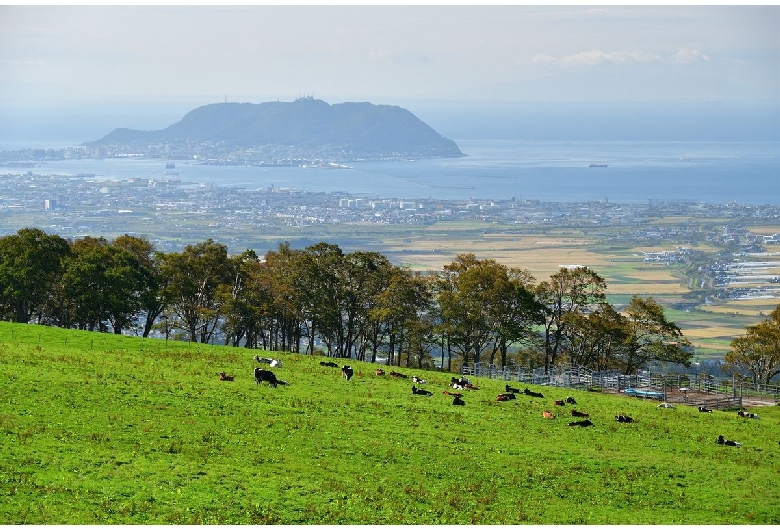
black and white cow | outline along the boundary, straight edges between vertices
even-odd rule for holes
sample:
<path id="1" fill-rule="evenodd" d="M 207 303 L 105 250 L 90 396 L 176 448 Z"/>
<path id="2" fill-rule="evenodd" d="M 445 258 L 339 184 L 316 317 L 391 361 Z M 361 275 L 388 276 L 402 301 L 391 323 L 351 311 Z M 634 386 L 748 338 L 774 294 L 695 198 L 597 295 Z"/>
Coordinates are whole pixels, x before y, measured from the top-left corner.
<path id="1" fill-rule="evenodd" d="M 354 373 L 354 371 L 350 366 L 346 365 L 345 364 L 342 368 L 342 373 L 343 377 L 349 381 L 352 377 Z"/>
<path id="2" fill-rule="evenodd" d="M 281 383 L 276 377 L 273 372 L 256 367 L 254 371 L 255 379 L 257 385 L 261 385 L 263 382 L 267 382 L 275 388 Z"/>
<path id="3" fill-rule="evenodd" d="M 419 390 L 416 386 L 412 386 L 412 394 L 417 395 L 432 396 L 432 392 L 426 390 L 420 389 Z"/>
<path id="4" fill-rule="evenodd" d="M 719 435 L 716 441 L 717 444 L 731 446 L 737 447 L 741 447 L 741 443 L 734 441 L 725 439 L 722 435 Z"/>

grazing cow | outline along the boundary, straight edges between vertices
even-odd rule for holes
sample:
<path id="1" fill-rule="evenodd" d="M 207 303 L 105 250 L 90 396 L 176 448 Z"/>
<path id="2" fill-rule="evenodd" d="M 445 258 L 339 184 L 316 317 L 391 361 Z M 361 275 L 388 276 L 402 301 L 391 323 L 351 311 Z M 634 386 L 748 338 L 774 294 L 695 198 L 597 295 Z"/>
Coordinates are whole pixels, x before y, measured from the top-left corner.
<path id="1" fill-rule="evenodd" d="M 706 406 L 699 406 L 698 409 L 699 412 L 707 413 L 707 412 L 711 413 L 714 411 L 711 409 L 707 409 Z"/>
<path id="2" fill-rule="evenodd" d="M 412 394 L 417 395 L 432 396 L 432 392 L 426 390 L 420 389 L 419 390 L 416 386 L 412 386 Z"/>
<path id="3" fill-rule="evenodd" d="M 676 408 L 673 405 L 669 403 L 663 402 L 664 403 L 660 403 L 657 408 L 672 409 Z"/>
<path id="4" fill-rule="evenodd" d="M 268 382 L 272 387 L 276 388 L 279 381 L 276 377 L 274 373 L 268 370 L 264 370 L 258 367 L 254 371 L 255 379 L 257 385 L 261 385 L 264 382 Z"/>
<path id="5" fill-rule="evenodd" d="M 572 427 L 576 426 L 583 427 L 587 427 L 595 425 L 588 419 L 569 423 L 568 426 Z"/>
<path id="6" fill-rule="evenodd" d="M 722 435 L 719 435 L 717 440 L 716 441 L 717 444 L 730 446 L 741 447 L 741 443 L 734 441 L 725 439 Z"/>
<path id="7" fill-rule="evenodd" d="M 454 398 L 453 403 L 451 404 L 458 406 L 463 406 L 466 404 L 465 403 L 461 398 L 461 397 L 456 395 Z"/>
<path id="8" fill-rule="evenodd" d="M 575 398 L 571 397 L 567 397 L 566 399 L 566 403 L 571 404 L 577 404 Z"/>
<path id="9" fill-rule="evenodd" d="M 391 371 L 390 374 L 393 377 L 400 378 L 404 378 L 404 379 L 408 378 L 408 376 L 401 373 L 395 372 L 396 371 Z"/>
<path id="10" fill-rule="evenodd" d="M 350 366 L 346 365 L 345 364 L 342 368 L 342 373 L 343 377 L 349 381 L 352 377 L 354 373 L 354 371 Z"/>
<path id="11" fill-rule="evenodd" d="M 423 379 L 418 378 L 417 376 L 413 376 L 412 379 L 414 383 L 419 384 L 427 384 L 427 381 Z"/>
<path id="12" fill-rule="evenodd" d="M 620 415 L 616 415 L 615 417 L 616 421 L 623 423 L 632 423 L 635 421 L 630 416 Z"/>
<path id="13" fill-rule="evenodd" d="M 516 388 L 514 388 L 508 385 L 505 385 L 505 392 L 510 393 L 519 394 L 520 392 L 520 390 Z"/>
<path id="14" fill-rule="evenodd" d="M 376 370 L 376 376 L 383 376 L 385 375 L 385 371 L 381 368 Z"/>
<path id="15" fill-rule="evenodd" d="M 562 400 L 555 400 L 554 403 L 555 406 L 565 406 L 565 402 Z"/>
<path id="16" fill-rule="evenodd" d="M 745 412 L 746 411 L 738 411 L 737 414 L 741 417 L 756 419 L 760 419 L 759 418 L 758 414 Z"/>
<path id="17" fill-rule="evenodd" d="M 461 393 L 454 393 L 446 390 L 442 392 L 446 395 L 451 396 L 458 398 L 460 398 L 464 395 Z"/>
<path id="18" fill-rule="evenodd" d="M 232 375 L 228 375 L 224 372 L 220 372 L 219 376 L 219 380 L 224 381 L 234 381 L 234 376 Z"/>
<path id="19" fill-rule="evenodd" d="M 571 412 L 572 416 L 574 417 L 578 417 L 589 418 L 589 414 L 572 409 Z"/>
<path id="20" fill-rule="evenodd" d="M 543 418 L 548 419 L 555 419 L 555 414 L 545 410 L 544 412 L 543 410 Z"/>
<path id="21" fill-rule="evenodd" d="M 331 361 L 328 362 L 322 361 L 321 360 L 320 365 L 326 367 L 332 367 L 337 368 L 340 366 L 336 363 Z"/>
<path id="22" fill-rule="evenodd" d="M 262 357 L 261 357 L 257 355 L 253 357 L 255 361 L 262 364 L 268 364 L 270 365 L 273 361 L 273 359 Z"/>
<path id="23" fill-rule="evenodd" d="M 535 392 L 530 390 L 527 388 L 524 389 L 524 394 L 529 396 L 532 397 L 542 398 L 544 397 L 542 393 Z"/>
<path id="24" fill-rule="evenodd" d="M 502 393 L 497 396 L 497 401 L 503 401 L 516 400 L 516 397 L 514 393 Z"/>

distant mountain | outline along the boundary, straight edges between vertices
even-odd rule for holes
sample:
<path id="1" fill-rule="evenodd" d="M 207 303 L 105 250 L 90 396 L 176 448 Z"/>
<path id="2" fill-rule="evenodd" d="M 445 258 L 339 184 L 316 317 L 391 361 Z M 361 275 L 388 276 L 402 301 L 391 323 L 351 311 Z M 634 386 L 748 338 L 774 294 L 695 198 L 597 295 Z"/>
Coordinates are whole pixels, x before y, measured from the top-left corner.
<path id="1" fill-rule="evenodd" d="M 331 158 L 350 160 L 358 159 L 455 157 L 464 156 L 452 140 L 444 138 L 406 109 L 396 106 L 361 103 L 331 104 L 308 97 L 289 102 L 243 103 L 222 103 L 206 105 L 192 110 L 178 122 L 162 130 L 145 131 L 120 128 L 113 131 L 101 139 L 84 145 L 105 147 L 130 146 L 137 150 L 144 147 L 163 144 L 175 146 L 190 145 L 213 145 L 225 149 L 256 149 L 277 150 L 295 148 L 296 152 L 317 153 L 332 153 Z"/>

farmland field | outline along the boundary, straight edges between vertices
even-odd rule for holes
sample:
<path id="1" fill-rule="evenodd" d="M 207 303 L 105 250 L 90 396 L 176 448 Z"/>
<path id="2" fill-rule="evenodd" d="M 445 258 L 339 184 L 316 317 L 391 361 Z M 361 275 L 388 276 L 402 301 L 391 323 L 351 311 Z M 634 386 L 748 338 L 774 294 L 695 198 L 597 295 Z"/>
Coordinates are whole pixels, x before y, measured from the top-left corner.
<path id="1" fill-rule="evenodd" d="M 373 374 L 377 365 L 354 362 L 355 378 L 346 382 L 337 369 L 320 366 L 321 357 L 134 338 L 0 322 L 0 517 L 7 524 L 726 524 L 779 524 L 780 520 L 780 406 L 755 408 L 761 420 L 739 418 L 733 410 L 702 414 L 692 408 L 658 409 L 657 402 L 579 391 L 532 386 L 546 397 L 496 402 L 505 382 L 473 378 L 478 390 L 466 391 L 464 407 L 455 407 L 443 393 L 452 374 L 396 368 L 400 372 L 425 378 L 432 397 L 411 395 L 411 382 Z M 273 371 L 290 386 L 257 386 L 253 380 L 254 354 L 282 359 L 282 367 Z M 594 427 L 569 427 L 571 407 L 589 413 Z M 739 448 L 714 443 L 719 434 L 743 444 Z M 575 396 L 576 406 L 555 407 L 552 400 Z M 616 414 L 628 414 L 637 421 L 627 425 L 613 420 Z M 233 382 L 219 381 L 221 371 L 236 375 Z M 555 412 L 557 419 L 543 419 L 543 410 Z"/>

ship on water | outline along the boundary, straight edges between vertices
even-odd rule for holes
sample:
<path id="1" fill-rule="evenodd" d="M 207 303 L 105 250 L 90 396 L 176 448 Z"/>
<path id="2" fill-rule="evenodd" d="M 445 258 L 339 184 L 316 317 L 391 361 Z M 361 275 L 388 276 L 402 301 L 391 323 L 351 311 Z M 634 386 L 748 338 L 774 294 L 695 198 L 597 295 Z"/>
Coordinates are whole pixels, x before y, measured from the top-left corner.
<path id="1" fill-rule="evenodd" d="M 594 167 L 608 167 L 608 164 L 604 163 L 591 163 L 590 162 L 589 167 L 593 168 Z"/>

